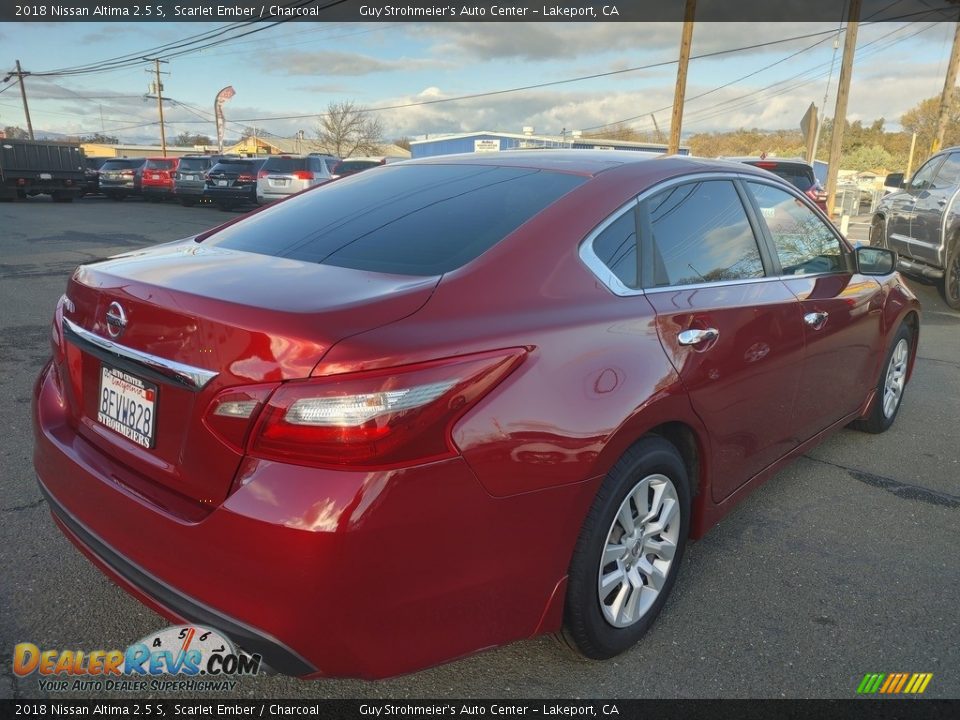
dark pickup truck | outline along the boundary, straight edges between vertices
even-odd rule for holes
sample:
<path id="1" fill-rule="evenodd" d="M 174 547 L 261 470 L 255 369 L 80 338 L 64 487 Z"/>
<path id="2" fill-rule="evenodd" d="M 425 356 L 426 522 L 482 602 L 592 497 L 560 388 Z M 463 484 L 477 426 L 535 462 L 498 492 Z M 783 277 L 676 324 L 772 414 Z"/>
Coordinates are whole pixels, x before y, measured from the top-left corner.
<path id="1" fill-rule="evenodd" d="M 22 199 L 28 196 L 43 194 L 50 194 L 55 202 L 70 202 L 84 192 L 86 181 L 83 151 L 78 145 L 50 142 L 19 140 L 0 138 L 0 198 Z"/>
<path id="2" fill-rule="evenodd" d="M 903 183 L 903 175 L 898 173 L 888 176 L 885 185 L 902 188 L 883 198 L 876 209 L 871 228 L 871 244 L 889 248 L 900 253 L 900 270 L 939 282 L 946 302 L 951 308 L 960 310 L 960 182 L 960 147 L 952 147 L 937 153 L 918 169 L 908 183 Z"/>

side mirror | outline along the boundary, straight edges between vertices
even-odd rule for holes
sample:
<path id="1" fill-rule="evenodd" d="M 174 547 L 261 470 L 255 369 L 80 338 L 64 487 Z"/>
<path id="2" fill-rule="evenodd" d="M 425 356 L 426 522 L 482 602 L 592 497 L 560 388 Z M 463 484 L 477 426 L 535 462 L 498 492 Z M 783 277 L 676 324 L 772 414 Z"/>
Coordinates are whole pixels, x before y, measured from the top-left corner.
<path id="1" fill-rule="evenodd" d="M 892 173 L 887 175 L 884 181 L 884 186 L 888 187 L 901 188 L 906 186 L 904 175 L 904 173 Z"/>
<path id="2" fill-rule="evenodd" d="M 861 246 L 855 249 L 858 273 L 871 276 L 882 276 L 890 274 L 897 268 L 898 260 L 897 253 L 888 249 L 869 246 Z"/>

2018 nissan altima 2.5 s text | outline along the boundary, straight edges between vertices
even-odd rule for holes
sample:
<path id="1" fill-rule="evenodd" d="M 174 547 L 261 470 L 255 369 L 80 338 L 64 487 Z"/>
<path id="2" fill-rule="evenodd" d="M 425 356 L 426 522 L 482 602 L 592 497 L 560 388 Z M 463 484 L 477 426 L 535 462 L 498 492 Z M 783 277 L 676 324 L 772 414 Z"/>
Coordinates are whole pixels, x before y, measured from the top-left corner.
<path id="1" fill-rule="evenodd" d="M 912 367 L 921 323 L 918 302 L 895 271 L 896 253 L 878 247 L 851 248 L 803 193 L 774 176 L 742 164 L 621 152 L 547 151 L 445 157 L 381 167 L 294 196 L 190 239 L 78 267 L 54 313 L 51 359 L 37 379 L 34 405 L 35 467 L 56 523 L 114 581 L 163 615 L 215 627 L 279 671 L 302 676 L 394 676 L 540 633 L 559 633 L 586 657 L 606 659 L 631 647 L 653 623 L 676 579 L 684 549 L 783 464 L 847 424 L 880 433 L 895 420 Z"/>

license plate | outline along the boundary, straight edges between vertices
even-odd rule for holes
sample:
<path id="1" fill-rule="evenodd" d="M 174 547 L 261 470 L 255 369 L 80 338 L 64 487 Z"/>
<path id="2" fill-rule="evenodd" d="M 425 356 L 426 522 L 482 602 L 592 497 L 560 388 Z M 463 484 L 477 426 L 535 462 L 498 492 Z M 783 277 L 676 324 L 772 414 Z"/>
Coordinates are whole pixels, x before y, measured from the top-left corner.
<path id="1" fill-rule="evenodd" d="M 185 174 L 184 179 L 190 181 L 196 180 L 196 176 L 192 175 L 186 175 Z"/>
<path id="2" fill-rule="evenodd" d="M 228 185 L 228 181 L 226 180 L 218 180 L 217 183 L 218 186 L 226 186 Z"/>
<path id="3" fill-rule="evenodd" d="M 289 180 L 286 178 L 271 178 L 270 182 L 272 186 L 281 187 L 285 187 L 289 184 Z"/>
<path id="4" fill-rule="evenodd" d="M 152 174 L 152 179 L 157 180 L 161 179 L 160 178 L 160 175 L 158 174 Z"/>
<path id="5" fill-rule="evenodd" d="M 97 419 L 99 423 L 145 448 L 150 448 L 154 446 L 155 433 L 157 386 L 118 369 L 105 365 L 101 365 L 101 378 Z"/>
<path id="6" fill-rule="evenodd" d="M 39 173 L 39 178 L 44 180 L 48 180 L 52 179 L 52 174 L 48 173 Z"/>

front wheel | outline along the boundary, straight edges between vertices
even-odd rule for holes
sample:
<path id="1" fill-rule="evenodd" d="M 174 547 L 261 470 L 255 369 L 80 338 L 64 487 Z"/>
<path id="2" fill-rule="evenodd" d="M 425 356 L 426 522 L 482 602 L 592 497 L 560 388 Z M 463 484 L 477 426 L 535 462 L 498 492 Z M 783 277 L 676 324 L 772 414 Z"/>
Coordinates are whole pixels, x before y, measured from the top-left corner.
<path id="1" fill-rule="evenodd" d="M 942 294 L 947 305 L 954 310 L 960 310 L 960 238 L 955 238 L 949 247 L 948 247 L 943 279 L 941 288 Z"/>
<path id="2" fill-rule="evenodd" d="M 691 501 L 687 471 L 680 454 L 671 443 L 661 437 L 651 436 L 642 439 L 623 455 L 604 480 L 584 523 L 571 562 L 565 610 L 564 639 L 589 659 L 608 659 L 630 648 L 644 635 L 660 612 L 675 581 L 689 530 Z"/>
<path id="3" fill-rule="evenodd" d="M 887 356 L 868 415 L 853 422 L 851 428 L 874 434 L 883 433 L 891 427 L 900 409 L 906 385 L 912 339 L 912 332 L 909 326 L 904 323 L 898 328 Z"/>

